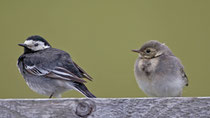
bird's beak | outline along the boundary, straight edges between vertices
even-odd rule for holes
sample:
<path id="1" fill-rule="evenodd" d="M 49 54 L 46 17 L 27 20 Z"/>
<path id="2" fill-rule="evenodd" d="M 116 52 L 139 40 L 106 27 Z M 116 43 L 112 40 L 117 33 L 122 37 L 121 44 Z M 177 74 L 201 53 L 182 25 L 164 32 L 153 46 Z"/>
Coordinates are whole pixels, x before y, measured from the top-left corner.
<path id="1" fill-rule="evenodd" d="M 140 50 L 138 49 L 134 49 L 130 51 L 132 51 L 138 53 L 140 53 Z"/>
<path id="2" fill-rule="evenodd" d="M 23 47 L 27 47 L 27 45 L 25 44 L 18 44 L 18 45 Z"/>

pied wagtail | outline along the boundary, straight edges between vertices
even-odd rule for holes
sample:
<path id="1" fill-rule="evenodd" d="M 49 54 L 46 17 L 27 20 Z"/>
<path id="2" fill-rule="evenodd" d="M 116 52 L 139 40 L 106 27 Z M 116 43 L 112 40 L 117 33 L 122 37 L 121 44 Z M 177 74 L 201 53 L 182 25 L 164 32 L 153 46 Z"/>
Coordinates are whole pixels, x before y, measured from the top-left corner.
<path id="1" fill-rule="evenodd" d="M 69 90 L 73 89 L 78 91 L 84 95 L 89 98 L 95 98 L 95 97 L 87 88 L 84 84 L 86 81 L 82 78 L 85 78 L 92 81 L 92 77 L 91 77 L 80 67 L 73 61 L 68 53 L 64 51 L 54 48 L 52 48 L 50 44 L 43 38 L 39 36 L 35 35 L 37 36 L 32 36 L 26 39 L 26 41 L 22 44 L 17 44 L 20 46 L 24 47 L 24 53 L 19 57 L 17 65 L 20 72 L 24 78 L 28 86 L 34 91 L 40 94 L 49 96 L 50 98 L 53 97 L 61 97 L 61 94 L 66 91 Z"/>
<path id="2" fill-rule="evenodd" d="M 165 44 L 161 44 L 160 42 L 156 41 L 147 41 L 141 48 L 136 50 L 131 51 L 136 52 L 140 55 L 137 59 L 134 67 L 136 80 L 139 86 L 146 95 L 153 97 L 177 97 L 182 95 L 182 91 L 183 87 L 188 85 L 188 80 L 186 75 L 184 71 L 184 68 L 180 61 L 177 57 L 173 55 L 171 51 Z"/>

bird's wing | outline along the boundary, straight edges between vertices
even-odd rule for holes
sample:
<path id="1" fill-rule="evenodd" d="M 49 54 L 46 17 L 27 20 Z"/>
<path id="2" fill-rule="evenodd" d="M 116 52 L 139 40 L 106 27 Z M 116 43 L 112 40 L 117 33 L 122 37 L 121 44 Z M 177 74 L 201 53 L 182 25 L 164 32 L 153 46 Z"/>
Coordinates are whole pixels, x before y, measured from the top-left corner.
<path id="1" fill-rule="evenodd" d="M 88 74 L 80 67 L 74 62 L 73 61 L 74 64 L 83 76 L 89 80 L 92 81 L 93 78 Z"/>
<path id="2" fill-rule="evenodd" d="M 26 71 L 31 74 L 38 76 L 43 76 L 54 79 L 60 79 L 69 81 L 73 81 L 81 83 L 87 82 L 86 81 L 78 77 L 74 74 L 66 69 L 62 67 L 55 67 L 55 68 L 51 70 L 38 67 L 34 65 L 32 66 L 24 65 Z"/>
<path id="3" fill-rule="evenodd" d="M 185 73 L 183 68 L 180 69 L 180 70 L 183 80 L 184 78 L 185 84 L 187 87 L 188 85 L 188 78 L 186 74 Z"/>

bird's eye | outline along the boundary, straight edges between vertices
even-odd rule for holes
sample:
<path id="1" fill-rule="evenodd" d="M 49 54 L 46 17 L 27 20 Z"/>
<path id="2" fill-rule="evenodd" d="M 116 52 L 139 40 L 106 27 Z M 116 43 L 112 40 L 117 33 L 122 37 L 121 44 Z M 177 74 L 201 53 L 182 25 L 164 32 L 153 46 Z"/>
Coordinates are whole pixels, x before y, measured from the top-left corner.
<path id="1" fill-rule="evenodd" d="M 35 42 L 34 46 L 38 46 L 40 44 L 36 43 Z"/>
<path id="2" fill-rule="evenodd" d="M 146 49 L 146 53 L 148 54 L 152 51 L 150 49 Z"/>

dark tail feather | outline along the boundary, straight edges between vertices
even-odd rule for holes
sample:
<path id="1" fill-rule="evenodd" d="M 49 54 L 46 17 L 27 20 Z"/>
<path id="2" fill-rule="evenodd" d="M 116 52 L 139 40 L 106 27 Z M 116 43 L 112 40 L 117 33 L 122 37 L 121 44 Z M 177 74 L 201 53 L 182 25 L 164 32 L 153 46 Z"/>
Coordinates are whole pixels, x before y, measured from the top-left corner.
<path id="1" fill-rule="evenodd" d="M 78 83 L 76 85 L 75 83 L 75 88 L 84 95 L 89 98 L 95 98 L 97 97 L 93 95 L 87 88 L 84 84 Z"/>

